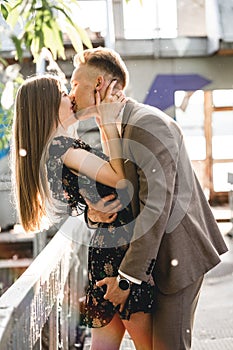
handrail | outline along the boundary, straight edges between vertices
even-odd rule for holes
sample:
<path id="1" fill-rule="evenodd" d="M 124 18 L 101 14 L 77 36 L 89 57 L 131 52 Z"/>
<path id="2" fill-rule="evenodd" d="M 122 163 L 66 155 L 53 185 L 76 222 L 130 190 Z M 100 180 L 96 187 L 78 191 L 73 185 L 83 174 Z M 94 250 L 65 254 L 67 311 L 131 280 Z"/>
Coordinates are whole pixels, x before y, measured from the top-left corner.
<path id="1" fill-rule="evenodd" d="M 47 332 L 46 336 L 48 339 L 48 349 L 52 350 L 63 349 L 69 349 L 71 345 L 75 343 L 76 329 L 79 319 L 79 309 L 78 300 L 84 288 L 86 268 L 86 242 L 90 235 L 90 231 L 86 227 L 85 223 L 77 218 L 69 218 L 62 226 L 46 246 L 30 265 L 27 269 L 5 293 L 0 297 L 0 349 L 8 350 L 23 349 L 44 349 L 47 347 L 42 345 L 44 332 Z"/>

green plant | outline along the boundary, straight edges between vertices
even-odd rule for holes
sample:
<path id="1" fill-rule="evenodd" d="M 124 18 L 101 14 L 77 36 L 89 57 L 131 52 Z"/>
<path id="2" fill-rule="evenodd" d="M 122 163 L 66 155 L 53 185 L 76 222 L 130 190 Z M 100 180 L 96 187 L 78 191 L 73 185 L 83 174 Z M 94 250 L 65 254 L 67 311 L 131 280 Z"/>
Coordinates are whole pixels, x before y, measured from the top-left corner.
<path id="1" fill-rule="evenodd" d="M 55 62 L 58 57 L 65 59 L 65 53 L 63 39 L 63 31 L 68 36 L 76 52 L 82 50 L 84 44 L 87 48 L 92 46 L 91 42 L 85 30 L 72 21 L 71 4 L 73 10 L 78 11 L 79 7 L 77 0 L 0 0 L 0 13 L 11 31 L 11 40 L 13 41 L 16 51 L 15 59 L 22 62 L 25 47 L 32 55 L 36 64 L 42 54 L 47 51 L 46 56 L 49 56 L 49 61 L 54 62 L 54 66 L 59 69 Z M 13 116 L 13 110 L 14 98 L 16 91 L 23 80 L 20 70 L 20 65 L 15 65 L 7 66 L 6 62 L 0 56 L 0 158 L 5 155 L 9 149 L 9 144 L 11 136 L 11 128 Z M 16 35 L 14 30 L 16 26 L 21 31 Z"/>
<path id="2" fill-rule="evenodd" d="M 76 52 L 77 52 L 83 49 L 83 44 L 87 47 L 91 47 L 92 45 L 90 40 L 86 31 L 75 23 L 72 19 L 72 11 L 79 11 L 78 0 L 0 0 L 2 15 L 13 31 L 16 25 L 20 25 L 21 31 L 17 36 L 12 32 L 11 38 L 15 46 L 17 55 L 16 58 L 22 60 L 24 48 L 28 49 L 32 54 L 34 58 L 34 62 L 36 62 L 43 47 L 45 47 L 50 50 L 55 61 L 59 57 L 65 59 L 65 53 L 63 41 L 63 33 L 65 32 L 68 36 Z"/>

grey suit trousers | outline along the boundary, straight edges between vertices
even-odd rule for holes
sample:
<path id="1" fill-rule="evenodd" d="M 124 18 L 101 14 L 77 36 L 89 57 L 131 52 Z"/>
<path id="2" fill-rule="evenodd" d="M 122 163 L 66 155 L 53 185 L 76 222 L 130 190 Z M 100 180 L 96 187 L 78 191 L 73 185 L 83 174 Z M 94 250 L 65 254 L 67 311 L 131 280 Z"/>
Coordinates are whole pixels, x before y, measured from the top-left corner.
<path id="1" fill-rule="evenodd" d="M 197 281 L 178 292 L 173 294 L 163 294 L 156 288 L 155 307 L 155 311 L 153 317 L 153 350 L 187 350 L 191 349 L 191 344 L 194 316 L 197 304 L 199 298 L 200 290 L 203 280 L 203 275 Z"/>

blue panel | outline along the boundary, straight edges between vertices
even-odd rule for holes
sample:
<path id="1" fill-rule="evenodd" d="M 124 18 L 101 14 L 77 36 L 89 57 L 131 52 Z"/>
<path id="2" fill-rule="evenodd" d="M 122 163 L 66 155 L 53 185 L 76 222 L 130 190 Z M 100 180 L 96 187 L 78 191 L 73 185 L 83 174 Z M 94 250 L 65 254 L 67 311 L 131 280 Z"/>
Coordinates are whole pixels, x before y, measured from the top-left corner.
<path id="1" fill-rule="evenodd" d="M 197 74 L 182 74 L 178 75 L 172 74 L 168 74 L 166 75 L 162 74 L 156 76 L 144 101 L 144 103 L 149 105 L 154 106 L 162 110 L 165 110 L 170 107 L 174 105 L 174 92 L 178 90 L 191 91 L 198 90 L 211 83 L 211 81 Z"/>

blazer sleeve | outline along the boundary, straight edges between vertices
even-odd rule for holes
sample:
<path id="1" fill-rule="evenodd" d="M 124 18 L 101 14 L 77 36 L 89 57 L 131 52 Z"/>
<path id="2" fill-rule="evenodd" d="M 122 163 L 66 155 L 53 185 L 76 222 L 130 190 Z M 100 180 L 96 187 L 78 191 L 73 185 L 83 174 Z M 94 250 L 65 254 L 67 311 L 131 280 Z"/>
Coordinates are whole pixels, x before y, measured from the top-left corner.
<path id="1" fill-rule="evenodd" d="M 155 264 L 161 241 L 166 230 L 166 227 L 172 207 L 173 197 L 175 189 L 177 170 L 177 164 L 179 156 L 179 149 L 182 137 L 179 129 L 170 116 L 165 121 L 161 118 L 151 115 L 147 115 L 140 119 L 132 128 L 127 145 L 128 151 L 131 157 L 131 161 L 135 163 L 137 171 L 139 190 L 138 196 L 139 202 L 139 213 L 135 221 L 133 236 L 129 248 L 126 253 L 119 268 L 123 272 L 140 280 L 144 281 L 148 281 Z"/>

